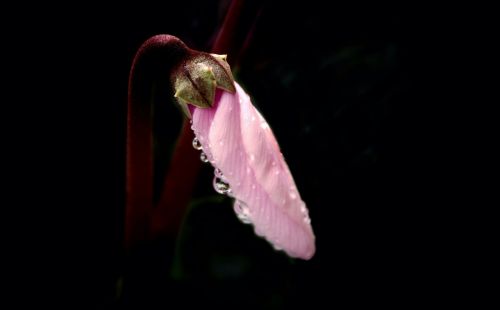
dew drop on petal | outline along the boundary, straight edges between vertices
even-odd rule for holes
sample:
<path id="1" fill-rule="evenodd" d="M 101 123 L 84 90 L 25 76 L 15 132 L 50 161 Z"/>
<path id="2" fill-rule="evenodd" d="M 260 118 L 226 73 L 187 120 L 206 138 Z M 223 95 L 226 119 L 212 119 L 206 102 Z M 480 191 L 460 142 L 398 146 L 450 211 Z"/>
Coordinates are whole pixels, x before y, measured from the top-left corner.
<path id="1" fill-rule="evenodd" d="M 214 175 L 219 178 L 224 178 L 222 171 L 220 169 L 216 168 L 214 171 Z"/>
<path id="2" fill-rule="evenodd" d="M 200 160 L 205 163 L 209 161 L 207 155 L 203 152 L 201 152 L 200 156 Z"/>
<path id="3" fill-rule="evenodd" d="M 303 203 L 300 208 L 301 213 L 304 215 L 303 219 L 304 223 L 309 224 L 311 223 L 311 220 L 309 216 L 309 212 L 305 205 L 305 203 Z"/>
<path id="4" fill-rule="evenodd" d="M 227 194 L 229 191 L 230 193 L 230 188 L 229 183 L 225 182 L 222 178 L 218 178 L 216 175 L 213 180 L 213 186 L 216 192 L 220 194 Z"/>
<path id="5" fill-rule="evenodd" d="M 240 200 L 236 200 L 234 204 L 234 210 L 238 218 L 242 223 L 247 224 L 251 224 L 250 213 L 248 206 L 242 201 Z"/>
<path id="6" fill-rule="evenodd" d="M 301 213 L 306 214 L 304 215 L 308 216 L 308 211 L 306 207 L 305 208 L 305 204 L 302 204 L 300 208 Z"/>
<path id="7" fill-rule="evenodd" d="M 197 150 L 201 150 L 202 148 L 202 146 L 200 142 L 197 137 L 195 137 L 192 142 L 193 148 Z"/>

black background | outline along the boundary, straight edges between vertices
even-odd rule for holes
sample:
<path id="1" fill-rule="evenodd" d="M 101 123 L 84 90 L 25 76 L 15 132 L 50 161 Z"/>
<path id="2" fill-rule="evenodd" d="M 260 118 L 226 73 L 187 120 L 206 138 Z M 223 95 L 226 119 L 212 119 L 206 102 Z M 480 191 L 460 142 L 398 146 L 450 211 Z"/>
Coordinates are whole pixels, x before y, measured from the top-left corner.
<path id="1" fill-rule="evenodd" d="M 237 222 L 228 199 L 217 198 L 211 188 L 210 167 L 203 168 L 194 197 L 198 205 L 191 210 L 177 252 L 145 250 L 143 265 L 131 265 L 121 249 L 124 200 L 125 131 L 128 72 L 136 49 L 150 36 L 163 33 L 176 35 L 193 48 L 208 51 L 223 20 L 228 1 L 186 1 L 149 5 L 135 3 L 114 8 L 93 5 L 58 8 L 62 13 L 43 15 L 35 7 L 22 11 L 32 30 L 13 39 L 9 49 L 22 59 L 14 62 L 13 80 L 23 79 L 20 91 L 15 88 L 19 104 L 22 121 L 17 125 L 15 142 L 25 151 L 16 174 L 22 184 L 21 205 L 44 204 L 25 219 L 38 227 L 17 245 L 29 250 L 19 271 L 30 270 L 19 281 L 48 300 L 77 305 L 151 306 L 170 307 L 198 305 L 279 308 L 301 304 L 408 306 L 428 303 L 436 297 L 447 296 L 454 262 L 444 254 L 453 243 L 453 236 L 443 225 L 447 213 L 445 180 L 450 169 L 444 150 L 449 142 L 440 114 L 438 89 L 444 73 L 446 55 L 440 47 L 444 39 L 434 26 L 434 16 L 424 9 L 358 5 L 346 6 L 316 2 L 296 3 L 272 1 L 262 5 L 250 44 L 236 67 L 236 78 L 248 92 L 273 129 L 303 198 L 307 202 L 317 238 L 317 253 L 310 262 L 292 261 L 253 234 L 251 229 Z M 180 114 L 173 114 L 171 122 L 180 122 Z M 125 276 L 133 272 L 143 274 L 137 278 Z M 22 226 L 15 235 L 24 235 Z"/>

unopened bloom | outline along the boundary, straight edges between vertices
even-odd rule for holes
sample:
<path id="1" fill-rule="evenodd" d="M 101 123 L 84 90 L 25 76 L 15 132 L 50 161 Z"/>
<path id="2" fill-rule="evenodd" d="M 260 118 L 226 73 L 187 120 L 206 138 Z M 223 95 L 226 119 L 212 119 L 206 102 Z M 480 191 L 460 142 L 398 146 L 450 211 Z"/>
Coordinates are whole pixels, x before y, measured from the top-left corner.
<path id="1" fill-rule="evenodd" d="M 315 252 L 315 239 L 306 205 L 301 198 L 289 169 L 280 150 L 279 146 L 267 122 L 252 104 L 249 97 L 236 82 L 236 92 L 232 93 L 216 88 L 214 104 L 211 108 L 202 108 L 190 106 L 192 117 L 192 128 L 207 159 L 216 169 L 214 183 L 216 190 L 234 197 L 234 210 L 242 222 L 253 224 L 256 234 L 265 238 L 277 249 L 282 249 L 290 256 L 309 260 Z"/>
<path id="2" fill-rule="evenodd" d="M 261 114 L 256 110 L 247 94 L 234 80 L 229 66 L 224 55 L 209 54 L 188 49 L 180 40 L 176 39 L 175 49 L 183 56 L 172 72 L 171 81 L 178 102 L 182 110 L 191 120 L 196 139 L 193 144 L 197 149 L 202 150 L 201 159 L 212 164 L 215 168 L 214 187 L 217 192 L 229 195 L 235 199 L 234 209 L 238 217 L 242 222 L 253 225 L 256 234 L 265 238 L 277 249 L 283 250 L 290 256 L 309 260 L 315 253 L 315 237 L 311 226 L 307 208 L 298 191 L 292 176 L 270 127 Z"/>

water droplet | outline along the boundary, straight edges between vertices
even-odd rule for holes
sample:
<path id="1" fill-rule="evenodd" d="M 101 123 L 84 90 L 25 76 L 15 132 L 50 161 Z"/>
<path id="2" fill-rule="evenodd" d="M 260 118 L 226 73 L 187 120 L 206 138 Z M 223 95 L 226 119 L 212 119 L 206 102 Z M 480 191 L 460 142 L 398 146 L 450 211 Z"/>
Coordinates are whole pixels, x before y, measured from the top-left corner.
<path id="1" fill-rule="evenodd" d="M 225 145 L 224 144 L 224 141 L 220 141 L 219 144 L 221 146 Z"/>
<path id="2" fill-rule="evenodd" d="M 203 152 L 201 152 L 200 156 L 200 160 L 205 163 L 209 161 L 207 155 Z"/>
<path id="3" fill-rule="evenodd" d="M 255 155 L 253 154 L 250 155 L 250 160 L 251 162 L 255 161 Z"/>
<path id="4" fill-rule="evenodd" d="M 262 122 L 261 124 L 261 128 L 264 129 L 264 130 L 269 128 L 269 126 L 267 122 Z"/>
<path id="5" fill-rule="evenodd" d="M 292 200 L 295 200 L 297 198 L 297 194 L 293 191 L 292 192 L 291 190 L 289 195 Z"/>
<path id="6" fill-rule="evenodd" d="M 304 217 L 303 221 L 305 222 L 303 223 L 310 224 L 311 223 L 311 219 L 307 216 L 305 217 Z"/>
<path id="7" fill-rule="evenodd" d="M 216 168 L 214 171 L 214 175 L 219 178 L 224 178 L 222 171 L 220 169 Z"/>
<path id="8" fill-rule="evenodd" d="M 273 247 L 276 251 L 280 251 L 284 249 L 282 248 L 277 245 L 273 243 L 272 242 Z"/>
<path id="9" fill-rule="evenodd" d="M 257 187 L 254 185 L 252 185 L 251 188 L 254 189 Z"/>
<path id="10" fill-rule="evenodd" d="M 308 218 L 309 216 L 309 212 L 305 205 L 306 204 L 302 204 L 300 208 L 301 213 L 303 214 L 305 218 Z"/>
<path id="11" fill-rule="evenodd" d="M 226 194 L 230 192 L 230 185 L 221 178 L 219 178 L 215 176 L 213 180 L 213 186 L 216 192 L 220 194 Z"/>
<path id="12" fill-rule="evenodd" d="M 255 116 L 252 116 L 251 119 L 253 121 L 255 121 L 256 120 Z"/>
<path id="13" fill-rule="evenodd" d="M 192 142 L 193 148 L 197 150 L 201 150 L 202 148 L 202 146 L 199 140 L 197 140 L 199 139 L 195 137 Z"/>
<path id="14" fill-rule="evenodd" d="M 250 213 L 248 206 L 242 201 L 238 200 L 236 200 L 234 204 L 234 210 L 239 220 L 245 224 L 251 224 Z"/>
<path id="15" fill-rule="evenodd" d="M 235 212 L 239 213 L 243 213 L 246 212 L 247 204 L 240 200 L 235 200 L 234 207 Z"/>

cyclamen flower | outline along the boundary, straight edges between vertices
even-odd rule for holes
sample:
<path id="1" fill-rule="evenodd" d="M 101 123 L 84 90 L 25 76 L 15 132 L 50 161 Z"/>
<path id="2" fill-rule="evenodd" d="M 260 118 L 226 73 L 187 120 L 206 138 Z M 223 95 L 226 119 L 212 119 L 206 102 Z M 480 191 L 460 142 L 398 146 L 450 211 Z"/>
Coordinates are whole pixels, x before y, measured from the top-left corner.
<path id="1" fill-rule="evenodd" d="M 253 225 L 256 234 L 265 238 L 277 249 L 283 250 L 290 256 L 309 260 L 315 253 L 315 239 L 306 205 L 301 198 L 289 169 L 280 150 L 279 146 L 267 122 L 252 104 L 250 98 L 236 82 L 236 92 L 232 93 L 216 88 L 214 104 L 211 108 L 202 108 L 189 106 L 192 117 L 192 128 L 198 141 L 194 141 L 195 148 L 202 149 L 202 160 L 211 162 L 215 169 L 214 186 L 216 191 L 235 197 L 234 210 L 241 221 Z"/>
<path id="2" fill-rule="evenodd" d="M 283 250 L 290 256 L 309 260 L 315 253 L 315 239 L 306 205 L 301 198 L 291 174 L 269 125 L 252 104 L 248 95 L 234 80 L 225 56 L 201 52 L 190 49 L 178 38 L 168 35 L 160 35 L 151 38 L 143 44 L 137 55 L 131 72 L 129 110 L 138 109 L 141 96 L 147 97 L 149 80 L 168 72 L 170 81 L 181 110 L 191 119 L 192 128 L 197 138 L 192 142 L 196 149 L 202 150 L 201 159 L 205 162 L 209 162 L 215 167 L 214 188 L 218 192 L 235 198 L 234 209 L 238 217 L 242 222 L 253 225 L 256 234 L 265 238 L 277 249 Z M 141 225 L 132 225 L 138 222 L 143 223 L 147 221 L 148 213 L 140 208 L 145 200 L 148 205 L 151 201 L 151 192 L 144 183 L 150 182 L 147 171 L 151 172 L 151 158 L 141 151 L 140 146 L 148 147 L 149 118 L 148 113 L 141 114 L 142 118 L 129 118 L 128 163 L 128 192 L 135 194 L 128 197 L 127 222 L 128 239 L 145 231 Z M 148 163 L 144 169 L 138 169 L 137 162 Z M 144 75 L 149 78 L 144 80 L 138 78 Z"/>

